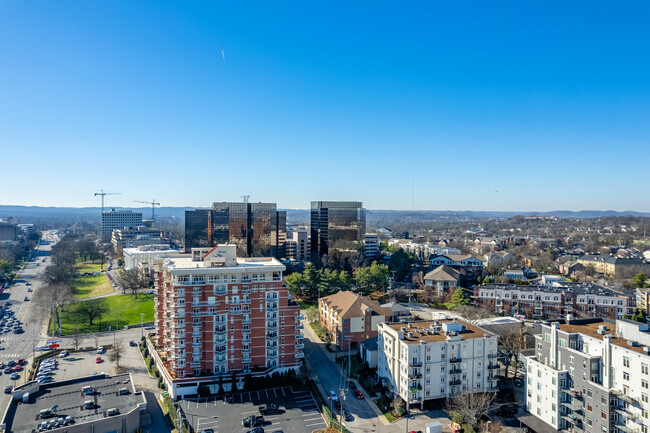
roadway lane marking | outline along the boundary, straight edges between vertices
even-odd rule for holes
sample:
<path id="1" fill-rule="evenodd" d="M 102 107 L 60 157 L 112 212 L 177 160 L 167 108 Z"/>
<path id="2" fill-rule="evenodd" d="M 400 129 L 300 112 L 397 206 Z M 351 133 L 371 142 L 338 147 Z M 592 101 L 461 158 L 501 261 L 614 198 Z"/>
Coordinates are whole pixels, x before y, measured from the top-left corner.
<path id="1" fill-rule="evenodd" d="M 307 424 L 304 425 L 307 427 L 315 426 L 319 425 L 323 425 L 325 423 L 321 421 L 322 422 L 317 423 Z"/>

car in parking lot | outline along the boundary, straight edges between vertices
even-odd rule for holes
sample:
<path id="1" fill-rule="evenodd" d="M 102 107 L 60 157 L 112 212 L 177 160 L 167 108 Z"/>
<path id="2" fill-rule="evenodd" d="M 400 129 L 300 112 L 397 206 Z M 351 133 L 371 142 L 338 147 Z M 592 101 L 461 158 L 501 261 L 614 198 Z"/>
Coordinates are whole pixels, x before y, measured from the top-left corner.
<path id="1" fill-rule="evenodd" d="M 50 376 L 45 376 L 38 378 L 37 381 L 40 384 L 48 383 L 53 381 L 53 378 Z"/>
<path id="2" fill-rule="evenodd" d="M 97 350 L 98 355 L 99 354 L 103 354 L 104 352 L 104 348 L 103 346 L 99 346 Z"/>
<path id="3" fill-rule="evenodd" d="M 33 290 L 30 286 L 30 288 L 28 288 L 28 292 L 33 292 Z"/>
<path id="4" fill-rule="evenodd" d="M 257 427 L 253 429 L 248 431 L 247 433 L 264 433 L 264 429 L 261 427 Z"/>
<path id="5" fill-rule="evenodd" d="M 278 406 L 272 403 L 268 404 L 262 405 L 258 407 L 258 411 L 260 415 L 270 414 L 274 414 L 278 413 Z"/>
<path id="6" fill-rule="evenodd" d="M 156 328 L 152 325 L 149 325 L 145 327 L 145 330 L 153 330 Z"/>
<path id="7" fill-rule="evenodd" d="M 4 389 L 4 393 L 8 393 L 7 394 L 12 392 L 13 388 L 14 387 L 10 385 L 6 385 Z"/>
<path id="8" fill-rule="evenodd" d="M 4 369 L 4 373 L 7 374 L 8 374 L 12 373 L 12 369 L 11 367 L 7 367 Z"/>
<path id="9" fill-rule="evenodd" d="M 103 362 L 103 361 L 101 357 L 102 356 L 98 356 L 97 355 L 96 360 L 95 362 L 98 364 Z"/>
<path id="10" fill-rule="evenodd" d="M 254 427 L 263 425 L 264 421 L 264 420 L 263 416 L 260 416 L 252 415 L 242 419 L 242 425 L 245 427 Z"/>
<path id="11" fill-rule="evenodd" d="M 60 358 L 63 358 L 69 355 L 69 352 L 67 350 L 63 350 L 59 355 Z"/>
<path id="12" fill-rule="evenodd" d="M 201 429 L 199 433 L 214 433 L 214 430 L 212 429 L 203 429 L 202 431 Z"/>
<path id="13" fill-rule="evenodd" d="M 17 380 L 20 376 L 16 373 L 12 373 L 10 377 L 11 380 Z"/>
<path id="14" fill-rule="evenodd" d="M 24 301 L 29 301 L 29 297 L 25 296 L 24 299 Z"/>

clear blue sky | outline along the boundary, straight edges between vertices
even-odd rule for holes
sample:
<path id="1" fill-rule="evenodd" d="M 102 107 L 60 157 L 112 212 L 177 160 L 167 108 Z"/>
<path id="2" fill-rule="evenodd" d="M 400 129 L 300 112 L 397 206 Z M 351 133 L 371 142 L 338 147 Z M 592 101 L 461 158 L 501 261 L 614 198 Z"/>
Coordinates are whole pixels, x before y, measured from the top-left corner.
<path id="1" fill-rule="evenodd" d="M 0 204 L 99 206 L 93 194 L 101 188 L 123 193 L 106 201 L 115 206 L 134 206 L 133 200 L 157 199 L 165 206 L 208 206 L 212 201 L 235 200 L 247 193 L 253 201 L 272 201 L 282 208 L 307 208 L 311 200 L 361 200 L 370 209 L 413 209 L 413 182 L 416 209 L 503 210 L 608 209 L 650 211 L 649 177 L 650 143 L 650 4 L 646 0 L 622 2 L 578 1 L 421 1 L 401 2 L 297 1 L 293 2 L 65 1 L 3 0 L 0 9 Z"/>

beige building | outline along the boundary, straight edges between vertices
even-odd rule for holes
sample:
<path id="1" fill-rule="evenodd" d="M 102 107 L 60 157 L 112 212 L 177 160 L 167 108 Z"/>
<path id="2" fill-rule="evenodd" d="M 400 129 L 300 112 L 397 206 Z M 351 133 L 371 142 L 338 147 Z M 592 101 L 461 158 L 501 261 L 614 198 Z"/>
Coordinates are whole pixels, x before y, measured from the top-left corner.
<path id="1" fill-rule="evenodd" d="M 392 315 L 392 309 L 381 307 L 378 302 L 358 294 L 347 291 L 341 291 L 335 294 L 319 299 L 319 319 L 331 335 L 333 343 L 339 346 L 341 350 L 358 349 L 360 342 L 373 337 L 377 335 L 378 325 Z"/>
<path id="2" fill-rule="evenodd" d="M 459 287 L 460 276 L 460 272 L 452 268 L 444 265 L 438 267 L 424 276 L 425 287 L 428 292 L 435 296 L 442 297 L 444 294 L 454 290 Z"/>
<path id="3" fill-rule="evenodd" d="M 632 277 L 635 273 L 650 272 L 650 264 L 641 258 L 635 257 L 626 257 L 624 258 L 611 255 L 596 254 L 594 255 L 585 255 L 578 258 L 577 262 L 587 267 L 592 265 L 596 272 L 610 276 L 625 277 Z"/>

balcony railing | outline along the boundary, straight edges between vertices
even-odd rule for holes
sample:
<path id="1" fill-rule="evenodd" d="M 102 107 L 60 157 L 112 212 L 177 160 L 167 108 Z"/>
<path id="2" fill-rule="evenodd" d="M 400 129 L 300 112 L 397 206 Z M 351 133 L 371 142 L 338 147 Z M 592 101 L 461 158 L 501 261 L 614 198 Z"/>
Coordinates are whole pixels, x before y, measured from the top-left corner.
<path id="1" fill-rule="evenodd" d="M 488 365 L 488 369 L 498 369 L 499 367 L 499 365 L 497 364 L 492 364 L 492 363 Z"/>
<path id="2" fill-rule="evenodd" d="M 225 326 L 215 326 L 214 330 L 215 332 L 216 333 L 221 334 L 227 332 L 227 327 Z"/>
<path id="3" fill-rule="evenodd" d="M 193 342 L 192 345 L 193 348 L 198 347 L 198 348 L 202 347 L 202 343 L 200 342 L 196 343 L 198 342 Z"/>
<path id="4" fill-rule="evenodd" d="M 462 358 L 458 357 L 454 357 L 456 358 L 452 358 L 448 361 L 450 361 L 450 363 L 458 363 L 462 362 Z"/>
<path id="5" fill-rule="evenodd" d="M 192 368 L 199 368 L 201 365 L 201 363 L 199 362 L 191 362 L 190 365 Z"/>
<path id="6" fill-rule="evenodd" d="M 302 352 L 295 352 L 295 358 L 304 358 L 304 353 Z"/>
<path id="7" fill-rule="evenodd" d="M 302 349 L 304 348 L 304 344 L 302 343 L 295 343 L 294 346 L 296 349 Z"/>
<path id="8" fill-rule="evenodd" d="M 618 399 L 626 402 L 633 405 L 638 405 L 640 401 L 636 398 L 631 396 L 631 395 L 620 392 L 616 392 L 614 393 Z"/>
<path id="9" fill-rule="evenodd" d="M 298 332 L 295 333 L 295 338 L 298 339 L 303 339 L 304 337 L 304 335 L 302 333 Z"/>
<path id="10" fill-rule="evenodd" d="M 461 368 L 457 368 L 455 367 L 450 369 L 450 374 L 455 375 L 461 374 L 462 370 Z"/>
<path id="11" fill-rule="evenodd" d="M 214 351 L 216 353 L 223 353 L 227 351 L 227 350 L 226 346 L 215 346 Z"/>
<path id="12" fill-rule="evenodd" d="M 278 334 L 274 332 L 270 333 L 267 333 L 266 336 L 267 340 L 269 338 L 277 338 Z"/>
<path id="13" fill-rule="evenodd" d="M 304 325 L 298 322 L 295 325 L 295 329 L 304 329 Z"/>
<path id="14" fill-rule="evenodd" d="M 241 351 L 241 353 L 245 354 L 247 353 L 251 353 L 251 349 L 249 348 L 242 348 Z"/>
<path id="15" fill-rule="evenodd" d="M 422 366 L 422 361 L 420 360 L 415 360 L 411 359 L 409 362 L 409 366 L 413 367 L 418 366 Z"/>
<path id="16" fill-rule="evenodd" d="M 459 379 L 453 379 L 449 381 L 449 384 L 453 386 L 454 385 L 459 385 L 461 384 L 461 380 Z"/>
<path id="17" fill-rule="evenodd" d="M 242 319 L 241 322 L 243 324 L 251 324 L 252 322 L 250 318 L 246 319 Z"/>

